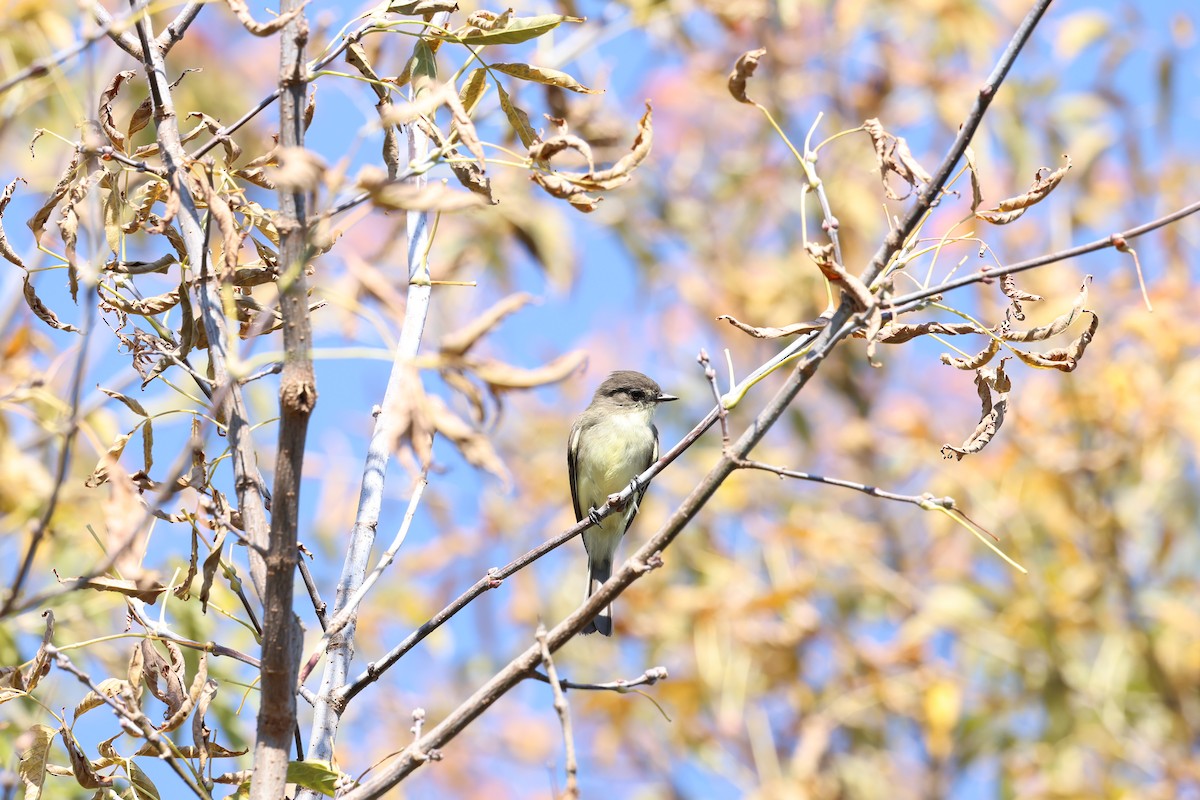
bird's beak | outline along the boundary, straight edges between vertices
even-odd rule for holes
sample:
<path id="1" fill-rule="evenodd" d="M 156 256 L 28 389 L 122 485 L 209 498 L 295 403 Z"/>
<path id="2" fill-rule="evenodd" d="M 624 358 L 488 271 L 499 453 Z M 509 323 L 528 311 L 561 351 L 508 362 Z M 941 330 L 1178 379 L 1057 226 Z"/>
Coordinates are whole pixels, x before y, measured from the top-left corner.
<path id="1" fill-rule="evenodd" d="M 656 398 L 657 402 L 664 402 L 677 400 L 680 399 L 676 396 L 665 394 L 658 394 L 660 395 Z"/>

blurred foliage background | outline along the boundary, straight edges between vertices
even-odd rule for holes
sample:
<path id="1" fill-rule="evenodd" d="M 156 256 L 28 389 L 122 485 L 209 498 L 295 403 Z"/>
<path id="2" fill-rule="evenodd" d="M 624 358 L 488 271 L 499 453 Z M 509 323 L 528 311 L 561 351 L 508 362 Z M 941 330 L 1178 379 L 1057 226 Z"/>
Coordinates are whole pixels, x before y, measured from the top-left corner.
<path id="1" fill-rule="evenodd" d="M 1143 305 L 1130 257 L 1109 250 L 1021 276 L 1020 285 L 1047 298 L 1026 311 L 1040 325 L 1067 308 L 1087 273 L 1101 329 L 1075 373 L 1008 365 L 1014 386 L 1004 429 L 983 453 L 946 462 L 938 447 L 965 439 L 979 419 L 972 375 L 939 364 L 940 342 L 879 347 L 880 369 L 869 367 L 861 340 L 846 341 L 755 454 L 759 460 L 905 492 L 949 495 L 1029 572 L 1019 575 L 947 518 L 842 490 L 738 472 L 715 496 L 657 570 L 618 599 L 614 640 L 576 639 L 560 653 L 559 672 L 575 680 L 606 681 L 666 665 L 671 679 L 636 694 L 571 692 L 584 797 L 961 798 L 1200 797 L 1200 614 L 1195 603 L 1200 579 L 1200 329 L 1195 311 L 1200 223 L 1189 218 L 1136 241 L 1154 312 Z M 654 103 L 655 150 L 633 180 L 586 217 L 539 194 L 519 170 L 492 167 L 499 206 L 441 219 L 431 259 L 436 278 L 479 282 L 435 291 L 425 350 L 513 289 L 541 295 L 480 345 L 503 361 L 536 367 L 575 347 L 588 351 L 588 368 L 560 386 L 505 395 L 483 423 L 512 476 L 511 487 L 474 471 L 446 445 L 409 543 L 359 621 L 359 670 L 486 572 L 572 523 L 564 457 L 568 425 L 610 368 L 641 368 L 679 396 L 659 425 L 668 446 L 708 410 L 711 394 L 694 357 L 727 349 L 740 377 L 779 349 L 714 320 L 724 313 L 761 326 L 814 318 L 826 307 L 826 287 L 801 246 L 802 170 L 759 113 L 730 99 L 725 77 L 741 51 L 768 49 L 750 90 L 797 143 L 823 113 L 814 142 L 878 116 L 932 171 L 1028 4 L 1020 0 L 890 0 L 562 3 L 517 8 L 587 15 L 588 23 L 526 46 L 521 57 L 559 61 L 603 95 L 576 96 L 527 84 L 517 98 L 537 121 L 552 112 L 612 160 L 627 150 L 645 97 Z M 948 246 L 933 275 L 1008 263 L 1122 230 L 1194 201 L 1200 181 L 1197 10 L 1191 2 L 1054 2 L 974 139 L 985 204 L 1023 191 L 1038 167 L 1075 163 L 1062 186 L 1010 227 L 974 226 L 979 242 Z M 371 407 L 383 394 L 382 358 L 403 317 L 403 218 L 364 214 L 317 265 L 319 399 L 306 467 L 307 544 L 325 599 L 331 599 L 354 504 Z M 339 740 L 339 766 L 355 776 L 409 741 L 413 707 L 437 720 L 529 642 L 538 620 L 557 621 L 582 599 L 583 549 L 573 542 L 484 596 L 351 704 Z M 77 338 L 45 328 L 27 312 L 10 270 L 0 313 L 0 552 L 7 575 L 51 490 Z M 547 686 L 530 683 L 506 698 L 404 785 L 401 797 L 551 797 L 561 774 L 562 742 Z M 77 64 L 0 97 L 3 180 L 23 176 L 33 197 L 52 188 L 68 151 L 50 135 L 27 147 L 36 127 L 71 138 L 109 76 L 133 62 L 102 40 Z M 91 387 L 128 381 L 128 360 L 95 343 L 84 388 L 84 422 L 49 540 L 34 569 L 39 590 L 96 562 L 107 495 L 82 483 L 130 415 Z M 277 53 L 247 37 L 224 8 L 206 9 L 171 61 L 204 69 L 181 83 L 177 103 L 228 121 L 270 89 Z M 817 166 L 837 216 L 848 269 L 860 273 L 904 204 L 885 200 L 868 137 L 856 132 L 823 146 Z M 58 641 L 96 676 L 121 673 L 138 630 L 127 633 L 120 597 L 87 593 L 57 599 Z M 6 74 L 73 41 L 79 13 L 72 2 L 9 2 L 0 17 L 0 64 Z M 374 95 L 356 82 L 322 76 L 309 146 L 334 164 L 355 141 L 354 159 L 377 160 L 377 144 L 355 133 L 373 114 Z M 715 429 L 654 482 L 625 548 L 646 538 L 720 454 Z M 217 741 L 232 749 L 253 739 L 254 671 L 215 658 Z M 218 582 L 211 610 L 172 599 L 165 614 L 179 633 L 254 651 L 227 583 Z M 0 760 L 11 772 L 22 731 L 83 694 L 75 679 L 54 672 L 39 700 L 8 703 L 0 723 Z M 158 522 L 145 562 L 165 580 L 188 563 L 188 528 Z M 0 631 L 0 663 L 20 664 L 37 648 L 43 621 L 30 611 Z M 995 285 L 967 287 L 945 301 L 987 323 L 999 322 L 1006 300 Z M 971 191 L 962 177 L 921 234 L 934 240 L 965 215 Z M 320 42 L 348 18 L 332 2 L 308 6 Z M 158 445 L 166 462 L 188 429 L 186 412 L 165 418 Z M 385 528 L 397 526 L 409 486 L 401 469 L 391 478 Z M 729 420 L 739 432 L 783 376 L 759 386 Z M 161 385 L 142 400 L 157 413 L 195 408 Z M 381 73 L 398 74 L 409 50 L 389 41 L 376 53 Z M 102 709 L 76 735 L 91 746 L 116 731 Z M 253 388 L 254 419 L 272 432 L 273 389 Z M 246 149 L 266 149 L 272 122 L 260 118 L 238 138 Z M 312 648 L 318 638 L 310 609 L 298 606 Z M 426 389 L 451 397 L 432 369 Z M 931 266 L 927 258 L 908 268 L 917 282 Z M 810 201 L 809 236 L 821 230 Z"/>

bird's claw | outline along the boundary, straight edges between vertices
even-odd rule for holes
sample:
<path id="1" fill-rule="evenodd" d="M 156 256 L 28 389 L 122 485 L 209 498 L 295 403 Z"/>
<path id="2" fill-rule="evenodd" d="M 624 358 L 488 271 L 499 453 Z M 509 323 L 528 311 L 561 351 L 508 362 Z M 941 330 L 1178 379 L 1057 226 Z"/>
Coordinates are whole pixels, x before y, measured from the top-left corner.
<path id="1" fill-rule="evenodd" d="M 600 514 L 599 510 L 595 508 L 591 508 L 588 512 L 587 516 L 593 525 L 600 525 Z"/>

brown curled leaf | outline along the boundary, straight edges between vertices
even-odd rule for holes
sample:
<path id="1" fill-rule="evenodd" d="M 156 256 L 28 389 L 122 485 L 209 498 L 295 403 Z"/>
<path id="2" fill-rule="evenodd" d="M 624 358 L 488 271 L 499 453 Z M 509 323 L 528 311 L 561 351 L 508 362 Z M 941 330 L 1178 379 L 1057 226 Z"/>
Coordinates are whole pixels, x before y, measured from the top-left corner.
<path id="1" fill-rule="evenodd" d="M 972 193 L 971 208 L 972 214 L 978 209 L 982 202 L 982 197 L 981 184 L 979 176 L 973 148 L 968 145 L 965 150 L 964 155 L 969 172 Z"/>
<path id="2" fill-rule="evenodd" d="M 1037 368 L 1058 370 L 1064 372 L 1072 372 L 1078 365 L 1079 361 L 1087 347 L 1091 343 L 1098 328 L 1098 317 L 1094 312 L 1084 309 L 1081 313 L 1091 315 L 1092 319 L 1088 327 L 1074 340 L 1067 347 L 1050 350 L 1043 353 L 1033 353 L 1021 351 L 1014 348 L 1016 355 L 1026 364 Z"/>
<path id="3" fill-rule="evenodd" d="M 80 332 L 77 327 L 60 321 L 57 315 L 43 303 L 36 293 L 28 274 L 23 277 L 23 296 L 32 313 L 51 327 L 68 332 Z"/>
<path id="4" fill-rule="evenodd" d="M 977 370 L 975 382 L 981 402 L 981 418 L 975 430 L 959 448 L 945 443 L 941 449 L 942 457 L 960 460 L 966 455 L 978 452 L 985 448 L 1002 426 L 1007 408 L 1007 400 L 1011 387 L 1011 381 L 1004 371 L 1004 364 L 1007 359 L 1002 359 L 995 370 L 985 368 Z"/>
<path id="5" fill-rule="evenodd" d="M 217 138 L 224 150 L 227 164 L 231 165 L 239 159 L 242 153 L 241 147 L 233 140 L 231 136 L 223 132 L 223 128 L 220 121 L 202 112 L 190 112 L 186 117 L 199 119 L 201 128 L 208 131 Z"/>
<path id="6" fill-rule="evenodd" d="M 1068 155 L 1063 155 L 1067 162 L 1064 166 L 1051 172 L 1046 172 L 1049 168 L 1039 169 L 1030 188 L 1026 193 L 1003 200 L 994 209 L 975 212 L 975 217 L 990 223 L 1000 225 L 1011 223 L 1024 214 L 1027 209 L 1044 199 L 1060 182 L 1073 165 Z"/>
<path id="7" fill-rule="evenodd" d="M 126 151 L 127 135 L 117 129 L 113 115 L 113 104 L 122 84 L 132 79 L 136 74 L 132 69 L 116 73 L 101 94 L 98 112 L 100 126 L 112 145 L 122 152 Z"/>
<path id="8" fill-rule="evenodd" d="M 766 49 L 760 48 L 745 52 L 737 59 L 728 79 L 728 89 L 733 98 L 739 102 L 745 104 L 758 105 L 755 101 L 749 98 L 746 91 L 749 78 L 753 75 L 757 68 L 760 60 L 766 53 Z"/>
<path id="9" fill-rule="evenodd" d="M 972 370 L 985 366 L 999 352 L 1001 344 L 1000 339 L 993 337 L 989 337 L 987 346 L 976 355 L 964 358 L 957 358 L 945 353 L 940 356 L 941 363 L 962 370 Z"/>
<path id="10" fill-rule="evenodd" d="M 507 487 L 511 481 L 509 473 L 502 460 L 487 436 L 451 411 L 440 397 L 430 395 L 425 402 L 429 420 L 436 432 L 450 440 L 468 463 L 495 476 Z"/>
<path id="11" fill-rule="evenodd" d="M 7 238 L 2 221 L 3 213 L 11 200 L 18 182 L 25 182 L 20 178 L 14 178 L 6 187 L 0 198 L 0 255 L 19 267 L 24 269 L 25 265 L 20 257 L 12 248 Z"/>
<path id="12" fill-rule="evenodd" d="M 874 146 L 877 159 L 877 164 L 886 194 L 892 200 L 902 200 L 909 196 L 913 190 L 931 181 L 931 175 L 915 160 L 905 139 L 887 132 L 877 118 L 870 118 L 863 123 L 863 127 L 870 137 Z M 889 174 L 895 174 L 910 186 L 909 191 L 902 195 L 895 194 L 888 180 Z"/>
<path id="13" fill-rule="evenodd" d="M 1088 289 L 1092 276 L 1087 274 L 1074 303 L 1069 311 L 1061 315 L 1046 325 L 1023 331 L 1005 331 L 1000 334 L 1005 341 L 1025 342 L 1036 341 L 1041 341 L 1065 331 L 1074 321 L 1081 312 L 1088 296 Z"/>
<path id="14" fill-rule="evenodd" d="M 35 241 L 39 239 L 53 210 L 74 184 L 80 163 L 81 155 L 78 147 L 73 152 L 71 160 L 53 189 L 42 206 L 30 219 L 27 224 L 33 233 Z"/>
<path id="15" fill-rule="evenodd" d="M 142 316 L 150 316 L 162 313 L 179 304 L 180 300 L 180 293 L 178 288 L 166 293 L 139 300 L 128 300 L 115 293 L 105 296 L 104 302 L 119 310 L 131 315 Z"/>
<path id="16" fill-rule="evenodd" d="M 59 731 L 70 758 L 71 771 L 77 783 L 85 789 L 97 789 L 113 785 L 114 781 L 112 777 L 99 775 L 95 769 L 72 732 L 64 725 Z"/>
<path id="17" fill-rule="evenodd" d="M 485 155 L 481 141 L 469 113 L 452 86 L 447 86 L 445 91 L 440 94 L 444 102 L 451 111 L 451 135 L 457 134 L 459 140 L 463 145 L 479 163 L 481 169 L 486 169 L 485 162 Z"/>
<path id="18" fill-rule="evenodd" d="M 574 350 L 559 356 L 550 362 L 536 368 L 524 368 L 493 360 L 486 360 L 469 364 L 471 371 L 491 388 L 493 392 L 516 389 L 528 389 L 559 382 L 566 379 L 587 362 L 586 351 Z"/>
<path id="19" fill-rule="evenodd" d="M 202 613 L 206 613 L 212 586 L 223 550 L 224 539 L 226 535 L 225 528 L 220 528 L 210 552 L 203 561 L 201 570 L 202 582 L 199 597 L 201 605 Z"/>
<path id="20" fill-rule="evenodd" d="M 594 172 L 590 175 L 591 184 L 586 188 L 594 190 L 607 190 L 623 184 L 630 179 L 632 171 L 641 164 L 650 153 L 653 142 L 652 107 L 650 101 L 645 102 L 645 111 L 638 124 L 638 132 L 629 152 L 624 156 L 610 169 Z"/>
<path id="21" fill-rule="evenodd" d="M 744 323 L 729 315 L 721 315 L 716 319 L 727 321 L 733 326 L 755 338 L 766 339 L 778 338 L 820 330 L 827 326 L 829 321 L 826 317 L 810 321 L 794 323 L 783 327 L 757 327 Z"/>
<path id="22" fill-rule="evenodd" d="M 1001 288 L 1003 293 L 1011 302 L 1011 317 L 1017 320 L 1024 320 L 1025 317 L 1021 303 L 1042 301 L 1044 298 L 1038 295 L 1022 291 L 1016 285 L 1014 275 L 1010 273 L 1001 278 Z"/>
<path id="23" fill-rule="evenodd" d="M 465 326 L 444 336 L 440 343 L 439 350 L 444 356 L 462 356 L 483 336 L 493 329 L 507 317 L 536 300 L 533 295 L 526 293 L 516 293 L 505 297 L 477 316 Z"/>
<path id="24" fill-rule="evenodd" d="M 556 155 L 568 149 L 575 150 L 587 161 L 589 175 L 595 171 L 594 160 L 590 145 L 584 140 L 577 136 L 570 134 L 564 134 L 551 137 L 534 145 L 529 151 L 530 158 L 536 161 L 547 162 Z"/>
<path id="25" fill-rule="evenodd" d="M 450 164 L 452 172 L 461 185 L 483 198 L 488 205 L 493 205 L 499 202 L 492 196 L 491 180 L 484 173 L 482 168 L 474 162 L 462 160 L 455 160 Z M 452 155 L 457 152 L 452 150 Z"/>
<path id="26" fill-rule="evenodd" d="M 987 333 L 974 324 L 966 322 L 960 323 L 925 322 L 908 324 L 896 323 L 888 324 L 882 328 L 876 338 L 877 342 L 885 344 L 898 344 L 907 342 L 920 336 L 932 334 L 947 335 L 958 335 L 980 333 Z"/>
<path id="27" fill-rule="evenodd" d="M 587 194 L 585 189 L 573 183 L 558 173 L 545 173 L 535 172 L 531 174 L 531 179 L 552 196 L 566 200 L 578 209 L 586 213 L 594 210 L 602 198 L 592 196 Z"/>
<path id="28" fill-rule="evenodd" d="M 111 592 L 125 596 L 137 598 L 151 605 L 155 603 L 160 595 L 166 591 L 166 586 L 152 578 L 147 577 L 137 581 L 130 579 L 120 579 L 104 577 L 95 577 L 84 580 L 77 578 L 60 578 L 61 583 L 72 583 L 81 587 L 103 592 Z"/>
<path id="29" fill-rule="evenodd" d="M 820 245 L 814 242 L 808 242 L 806 246 L 806 251 L 816 264 L 826 279 L 840 288 L 853 300 L 859 311 L 869 308 L 874 304 L 874 299 L 869 289 L 856 277 L 849 274 L 842 265 L 837 264 L 833 256 L 833 245 Z M 874 332 L 878 333 L 881 327 Z"/>

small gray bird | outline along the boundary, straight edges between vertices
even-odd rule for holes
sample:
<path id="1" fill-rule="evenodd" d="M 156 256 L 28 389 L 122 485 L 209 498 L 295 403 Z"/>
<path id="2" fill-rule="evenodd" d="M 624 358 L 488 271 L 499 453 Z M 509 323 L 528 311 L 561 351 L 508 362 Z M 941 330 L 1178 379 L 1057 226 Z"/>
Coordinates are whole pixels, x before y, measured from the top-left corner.
<path id="1" fill-rule="evenodd" d="M 589 406 L 574 422 L 568 444 L 568 464 L 571 493 L 577 522 L 605 505 L 609 496 L 621 492 L 656 460 L 659 454 L 658 431 L 652 423 L 653 414 L 659 403 L 679 399 L 664 393 L 655 381 L 640 372 L 622 370 L 611 373 L 597 389 Z M 640 485 L 626 507 L 609 515 L 581 535 L 589 560 L 588 598 L 611 577 L 616 548 L 636 514 L 647 487 Z M 583 629 L 584 634 L 598 632 L 606 636 L 612 636 L 612 616 L 610 605 Z"/>

